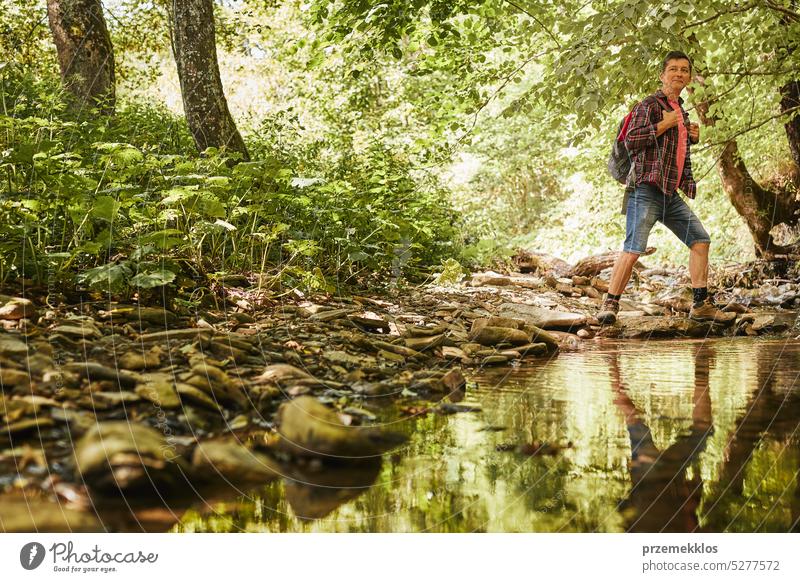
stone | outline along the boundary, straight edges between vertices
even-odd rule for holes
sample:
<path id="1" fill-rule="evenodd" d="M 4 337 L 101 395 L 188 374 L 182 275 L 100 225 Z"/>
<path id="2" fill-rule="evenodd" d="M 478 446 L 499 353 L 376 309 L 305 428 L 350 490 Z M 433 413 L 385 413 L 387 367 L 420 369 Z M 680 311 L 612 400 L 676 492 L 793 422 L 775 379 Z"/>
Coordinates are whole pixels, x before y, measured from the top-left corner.
<path id="1" fill-rule="evenodd" d="M 144 352 L 137 350 L 126 351 L 118 360 L 119 366 L 128 370 L 142 370 L 159 367 L 161 363 L 161 357 L 162 351 L 159 346 L 154 346 L 151 350 Z"/>
<path id="2" fill-rule="evenodd" d="M 406 326 L 405 335 L 406 337 L 415 338 L 435 336 L 443 334 L 447 331 L 447 327 L 443 325 L 439 325 L 430 327 L 410 325 Z"/>
<path id="3" fill-rule="evenodd" d="M 30 376 L 25 372 L 9 368 L 0 367 L 0 389 L 4 389 L 7 387 L 12 387 L 19 386 L 26 387 L 30 386 Z"/>
<path id="4" fill-rule="evenodd" d="M 0 308 L 0 320 L 19 320 L 33 317 L 35 314 L 35 307 L 30 300 L 23 298 L 13 298 Z"/>
<path id="5" fill-rule="evenodd" d="M 87 325 L 59 325 L 51 329 L 49 333 L 60 334 L 77 339 L 97 339 L 103 336 L 101 333 L 94 325 L 85 324 Z"/>
<path id="6" fill-rule="evenodd" d="M 172 409 L 180 407 L 180 400 L 176 391 L 173 375 L 164 373 L 151 373 L 143 376 L 142 383 L 138 384 L 135 390 L 136 394 L 161 408 Z"/>
<path id="7" fill-rule="evenodd" d="M 485 357 L 481 361 L 481 366 L 486 366 L 493 365 L 504 364 L 508 362 L 508 358 L 505 356 L 497 354 L 499 355 L 493 355 Z"/>
<path id="8" fill-rule="evenodd" d="M 482 328 L 487 326 L 496 327 L 501 327 L 513 329 L 522 329 L 524 322 L 516 319 L 505 317 L 491 317 L 485 318 L 478 318 L 473 320 L 470 329 L 470 334 L 475 334 Z"/>
<path id="9" fill-rule="evenodd" d="M 139 380 L 138 376 L 120 371 L 114 369 L 94 362 L 71 362 L 63 365 L 65 370 L 79 374 L 81 377 L 86 378 L 91 381 L 108 380 L 119 383 L 120 386 L 133 388 Z"/>
<path id="10" fill-rule="evenodd" d="M 507 286 L 512 284 L 512 280 L 510 277 L 496 273 L 492 271 L 488 271 L 486 272 L 474 274 L 471 280 L 470 285 L 474 287 L 483 286 Z"/>
<path id="11" fill-rule="evenodd" d="M 24 355 L 28 355 L 28 344 L 20 339 L 16 336 L 0 332 L 0 356 L 7 356 L 11 357 Z"/>
<path id="12" fill-rule="evenodd" d="M 281 405 L 276 416 L 280 437 L 279 448 L 295 456 L 304 457 L 364 458 L 377 456 L 406 442 L 407 436 L 387 431 L 380 427 L 346 426 L 336 413 L 311 396 L 301 396 Z"/>
<path id="13" fill-rule="evenodd" d="M 142 424 L 123 421 L 112 421 L 98 423 L 83 436 L 77 444 L 74 451 L 74 465 L 82 480 L 91 487 L 98 489 L 116 489 L 125 490 L 156 485 L 174 486 L 183 481 L 182 475 L 188 467 L 173 445 L 169 444 L 161 432 Z"/>
<path id="14" fill-rule="evenodd" d="M 390 333 L 390 324 L 386 320 L 350 315 L 347 317 L 359 327 L 368 331 Z"/>
<path id="15" fill-rule="evenodd" d="M 239 483 L 266 483 L 274 480 L 282 474 L 278 464 L 265 455 L 248 448 L 235 439 L 225 441 L 209 441 L 198 443 L 193 452 L 191 459 L 192 472 L 203 480 Z"/>
<path id="16" fill-rule="evenodd" d="M 499 308 L 500 316 L 509 317 L 522 320 L 527 323 L 541 329 L 568 329 L 574 327 L 580 327 L 586 325 L 587 321 L 587 316 L 580 314 L 556 311 L 529 305 L 513 303 L 502 303 Z"/>
<path id="17" fill-rule="evenodd" d="M 416 337 L 406 338 L 404 341 L 407 347 L 419 352 L 430 350 L 441 345 L 444 339 L 445 335 L 435 335 L 437 336 L 423 337 Z"/>
<path id="18" fill-rule="evenodd" d="M 682 317 L 661 317 L 645 316 L 626 319 L 621 327 L 620 336 L 624 338 L 650 338 L 687 336 L 692 337 L 705 337 L 712 334 L 714 326 L 709 322 L 698 322 Z M 715 326 L 719 331 L 723 326 Z"/>
<path id="19" fill-rule="evenodd" d="M 525 356 L 542 355 L 548 352 L 548 345 L 543 342 L 538 342 L 536 343 L 532 343 L 516 347 L 514 351 L 520 353 L 523 357 Z M 557 348 L 557 342 L 556 345 Z"/>
<path id="20" fill-rule="evenodd" d="M 267 367 L 261 375 L 253 379 L 253 384 L 272 384 L 282 388 L 286 388 L 297 385 L 301 385 L 311 387 L 324 387 L 325 383 L 306 372 L 288 364 L 274 364 Z"/>
<path id="21" fill-rule="evenodd" d="M 464 390 L 466 389 L 466 380 L 460 368 L 453 368 L 446 373 L 441 379 L 441 381 L 449 392 Z"/>
<path id="22" fill-rule="evenodd" d="M 470 340 L 485 346 L 491 346 L 503 343 L 507 343 L 515 345 L 521 345 L 529 343 L 531 340 L 530 334 L 522 330 L 489 326 L 480 327 L 476 334 L 470 336 Z"/>

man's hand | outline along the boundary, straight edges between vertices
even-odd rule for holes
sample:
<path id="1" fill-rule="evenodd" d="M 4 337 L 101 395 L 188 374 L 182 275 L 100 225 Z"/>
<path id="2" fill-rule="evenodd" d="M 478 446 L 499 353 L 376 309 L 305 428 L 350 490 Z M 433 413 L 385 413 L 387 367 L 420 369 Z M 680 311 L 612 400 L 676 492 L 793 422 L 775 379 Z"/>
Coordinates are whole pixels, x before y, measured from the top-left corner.
<path id="1" fill-rule="evenodd" d="M 664 123 L 664 128 L 667 129 L 678 126 L 679 121 L 683 122 L 682 113 L 679 111 L 662 109 L 662 123 Z"/>
<path id="2" fill-rule="evenodd" d="M 689 137 L 691 142 L 695 143 L 699 142 L 699 125 L 694 123 L 689 123 L 688 130 Z"/>

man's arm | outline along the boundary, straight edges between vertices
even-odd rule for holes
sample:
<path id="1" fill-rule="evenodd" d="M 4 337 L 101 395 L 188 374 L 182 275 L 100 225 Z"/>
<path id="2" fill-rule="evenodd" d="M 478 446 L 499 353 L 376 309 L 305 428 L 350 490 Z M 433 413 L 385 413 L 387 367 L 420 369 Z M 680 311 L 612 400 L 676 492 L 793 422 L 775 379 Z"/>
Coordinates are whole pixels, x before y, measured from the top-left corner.
<path id="1" fill-rule="evenodd" d="M 657 134 L 656 124 L 651 123 L 650 118 L 650 109 L 652 105 L 641 102 L 634 107 L 626 136 L 624 141 L 627 150 L 632 153 L 642 150 L 655 141 Z"/>
<path id="2" fill-rule="evenodd" d="M 662 119 L 657 123 L 651 123 L 652 107 L 661 107 L 658 103 L 648 103 L 641 102 L 634 107 L 631 120 L 625 140 L 625 145 L 629 152 L 638 152 L 654 142 L 656 138 L 669 129 L 676 126 L 679 119 L 680 111 L 662 110 Z"/>

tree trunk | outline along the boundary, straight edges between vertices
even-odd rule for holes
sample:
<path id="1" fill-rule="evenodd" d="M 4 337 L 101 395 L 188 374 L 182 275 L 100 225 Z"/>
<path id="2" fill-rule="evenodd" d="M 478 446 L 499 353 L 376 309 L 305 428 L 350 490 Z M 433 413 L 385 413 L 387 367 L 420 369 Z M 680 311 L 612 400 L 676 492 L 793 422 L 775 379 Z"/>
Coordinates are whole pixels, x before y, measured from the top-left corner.
<path id="1" fill-rule="evenodd" d="M 793 109 L 794 113 L 788 113 L 788 118 L 785 124 L 785 129 L 791 152 L 795 164 L 800 168 L 800 81 L 794 80 L 781 87 L 780 91 L 781 97 L 780 105 L 782 113 Z"/>
<path id="2" fill-rule="evenodd" d="M 187 123 L 200 153 L 209 147 L 225 148 L 229 151 L 241 153 L 245 160 L 249 157 L 243 140 L 231 116 L 223 90 L 216 53 L 215 30 L 212 0 L 172 0 L 173 38 L 173 51 L 178 71 Z"/>
<path id="3" fill-rule="evenodd" d="M 103 14 L 101 0 L 47 0 L 47 9 L 49 22 L 57 52 L 63 85 L 73 97 L 73 108 L 82 111 L 85 106 L 99 107 L 103 113 L 112 114 L 115 106 L 115 68 L 112 44 Z"/>
<path id="4" fill-rule="evenodd" d="M 796 223 L 795 208 L 791 195 L 787 192 L 772 192 L 759 185 L 750 174 L 739 152 L 737 141 L 733 139 L 725 143 L 717 162 L 717 167 L 723 187 L 735 209 L 744 220 L 754 240 L 756 256 L 770 258 L 775 254 L 784 253 L 789 250 L 775 243 L 770 232 L 774 226 L 783 223 L 792 224 Z M 717 120 L 708 113 L 710 100 L 698 103 L 696 108 L 701 122 L 705 126 L 713 126 Z M 702 86 L 704 78 L 697 74 L 695 78 Z"/>

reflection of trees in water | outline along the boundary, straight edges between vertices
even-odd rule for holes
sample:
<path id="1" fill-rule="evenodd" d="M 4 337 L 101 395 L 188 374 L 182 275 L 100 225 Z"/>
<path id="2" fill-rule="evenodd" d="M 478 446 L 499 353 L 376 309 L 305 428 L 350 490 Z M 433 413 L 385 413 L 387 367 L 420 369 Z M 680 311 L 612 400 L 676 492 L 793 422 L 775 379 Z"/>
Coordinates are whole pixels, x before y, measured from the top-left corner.
<path id="1" fill-rule="evenodd" d="M 789 366 L 793 377 L 787 389 L 777 389 L 781 372 L 786 365 L 774 349 L 766 353 L 757 353 L 756 387 L 726 442 L 725 459 L 715 483 L 710 488 L 702 508 L 704 528 L 713 531 L 797 531 L 800 518 L 800 474 L 798 470 L 798 442 L 800 436 L 800 399 L 798 395 L 796 366 Z"/>
<path id="2" fill-rule="evenodd" d="M 610 369 L 616 405 L 623 414 L 631 438 L 631 458 L 630 465 L 631 493 L 621 506 L 629 531 L 786 531 L 797 524 L 800 507 L 797 495 L 797 430 L 800 419 L 797 394 L 793 386 L 781 396 L 774 391 L 776 358 L 775 349 L 753 344 L 747 347 L 758 351 L 754 390 L 726 439 L 721 465 L 713 482 L 703 483 L 700 457 L 713 433 L 713 423 L 709 384 L 709 369 L 714 359 L 713 349 L 702 344 L 694 351 L 694 381 L 692 419 L 690 429 L 662 450 L 655 446 L 649 427 L 627 393 L 615 355 L 611 358 Z M 746 476 L 751 473 L 752 491 L 744 487 Z M 756 467 L 759 455 L 763 455 L 767 467 Z"/>

